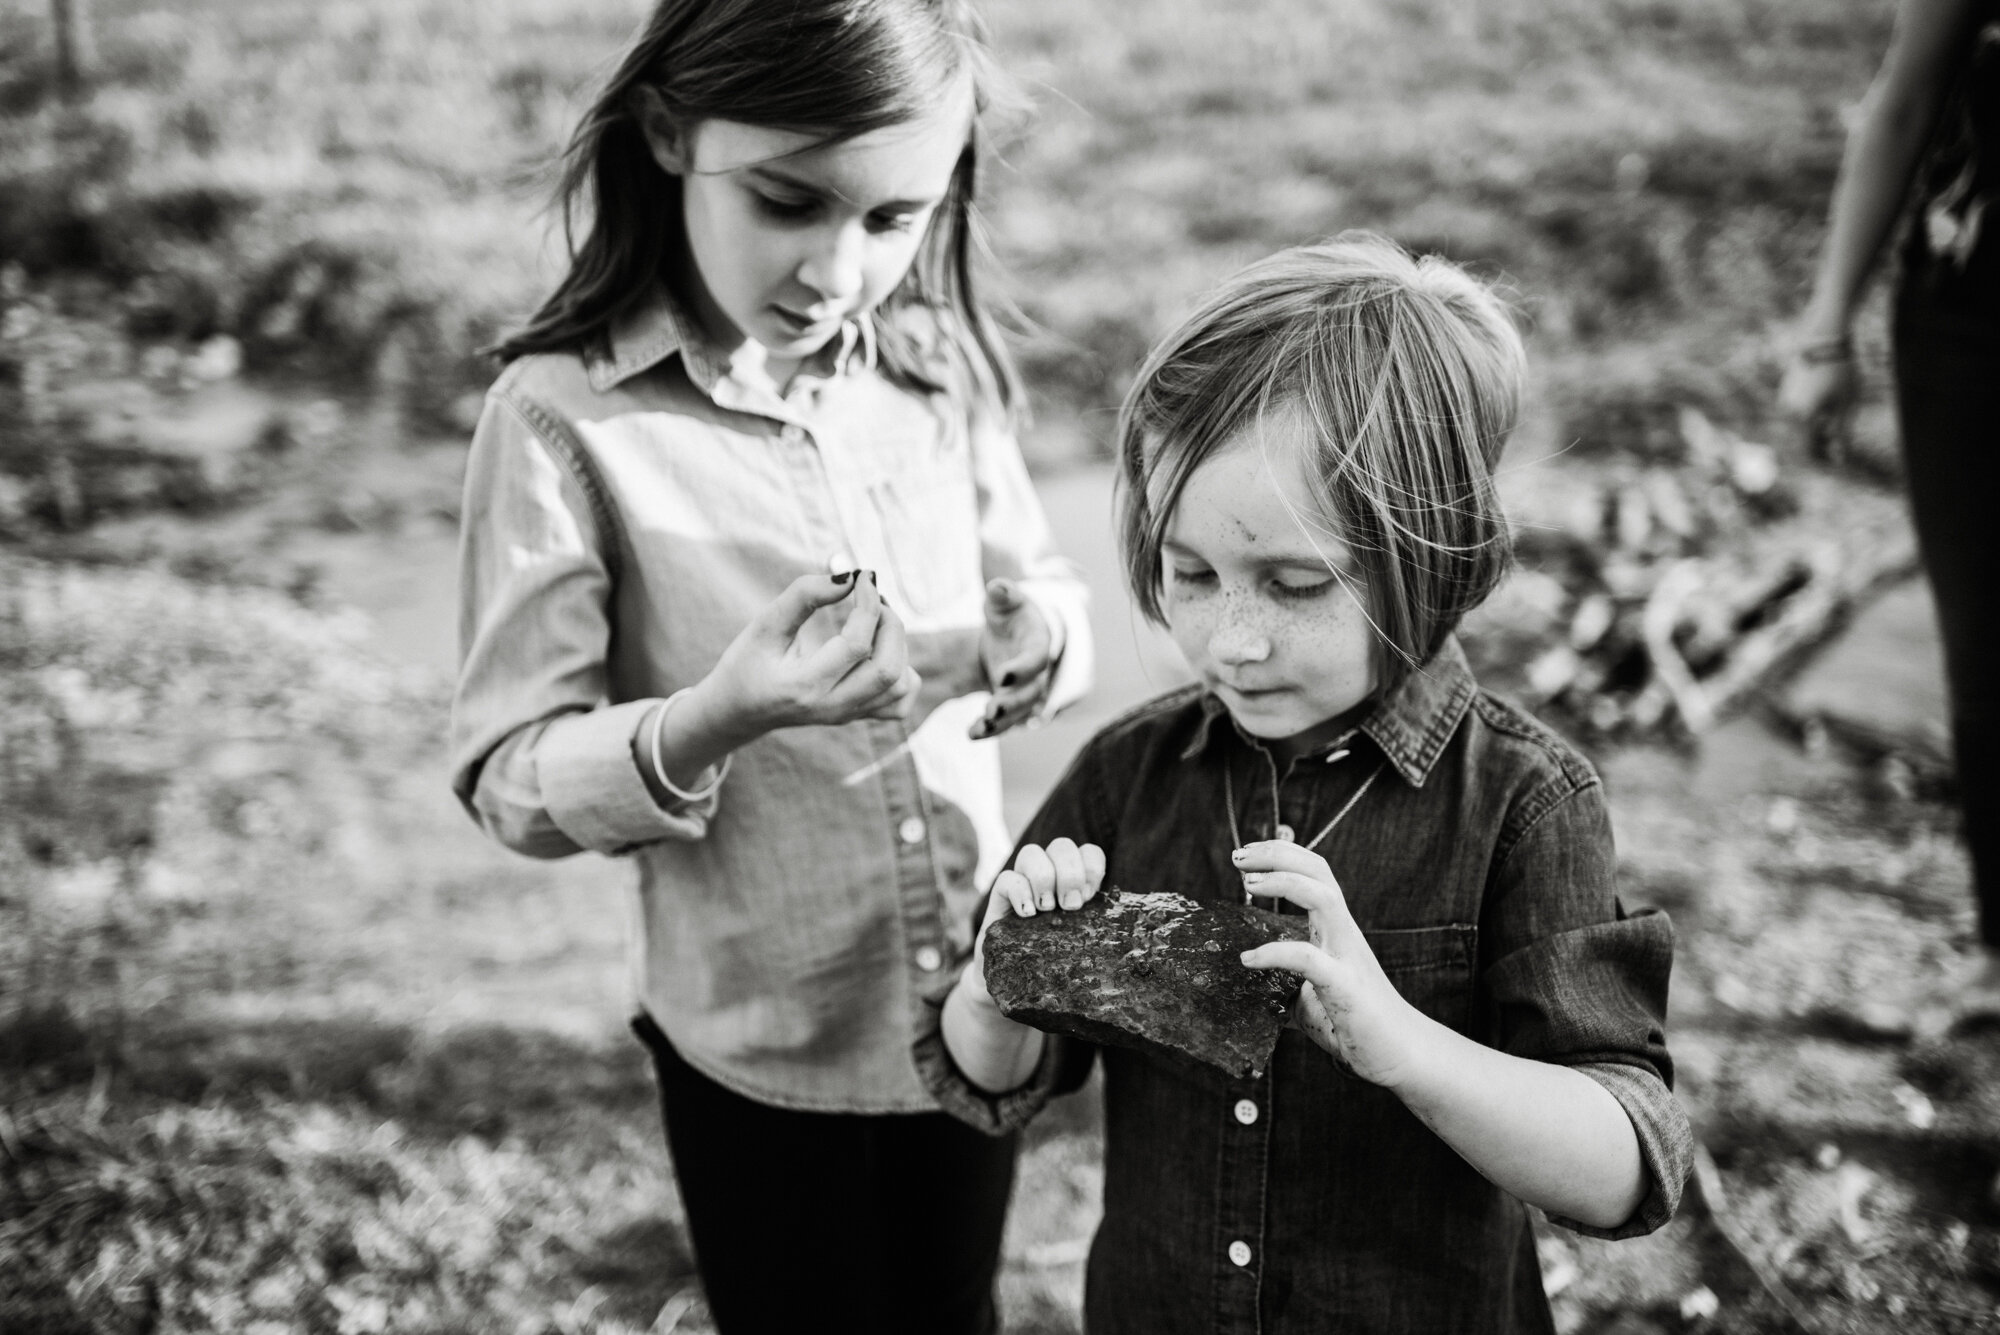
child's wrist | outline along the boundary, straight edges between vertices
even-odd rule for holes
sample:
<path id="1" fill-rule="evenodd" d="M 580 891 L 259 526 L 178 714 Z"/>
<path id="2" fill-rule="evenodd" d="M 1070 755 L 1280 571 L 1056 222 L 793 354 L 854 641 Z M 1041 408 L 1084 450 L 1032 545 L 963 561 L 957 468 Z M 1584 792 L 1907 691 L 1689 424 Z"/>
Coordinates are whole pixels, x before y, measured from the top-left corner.
<path id="1" fill-rule="evenodd" d="M 757 727 L 726 685 L 711 672 L 690 689 L 676 709 L 682 715 L 679 726 L 693 748 L 719 756 L 733 752 L 769 729 Z"/>
<path id="2" fill-rule="evenodd" d="M 1401 1057 L 1378 1083 L 1408 1101 L 1413 1101 L 1438 1088 L 1441 1081 L 1448 1082 L 1452 1075 L 1455 1059 L 1452 1053 L 1453 1040 L 1461 1038 L 1456 1032 L 1411 1006 L 1408 1011 L 1408 1022 L 1399 1035 L 1396 1046 Z"/>
<path id="3" fill-rule="evenodd" d="M 969 967 L 961 976 L 947 1002 L 962 1008 L 967 1018 L 988 1034 L 1004 1034 L 1028 1027 L 1008 1017 L 988 990 L 983 979 L 975 968 Z"/>

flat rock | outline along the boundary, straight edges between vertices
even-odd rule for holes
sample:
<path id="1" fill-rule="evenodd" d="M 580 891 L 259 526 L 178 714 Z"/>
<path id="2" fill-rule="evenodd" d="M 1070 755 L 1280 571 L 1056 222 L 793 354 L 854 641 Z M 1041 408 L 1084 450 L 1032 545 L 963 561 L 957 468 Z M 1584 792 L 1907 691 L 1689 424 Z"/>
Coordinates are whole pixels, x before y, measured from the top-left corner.
<path id="1" fill-rule="evenodd" d="M 1005 1015 L 1044 1030 L 1093 1042 L 1136 1048 L 1183 1061 L 1205 1062 L 1239 1078 L 1258 1075 L 1266 1069 L 1301 979 L 1295 973 L 1245 969 L 1239 953 L 1277 939 L 1307 940 L 1307 921 L 1244 905 L 1202 904 L 1172 892 L 1136 893 L 1111 887 L 1079 909 L 1000 919 L 989 931 L 984 948 L 987 987 Z"/>

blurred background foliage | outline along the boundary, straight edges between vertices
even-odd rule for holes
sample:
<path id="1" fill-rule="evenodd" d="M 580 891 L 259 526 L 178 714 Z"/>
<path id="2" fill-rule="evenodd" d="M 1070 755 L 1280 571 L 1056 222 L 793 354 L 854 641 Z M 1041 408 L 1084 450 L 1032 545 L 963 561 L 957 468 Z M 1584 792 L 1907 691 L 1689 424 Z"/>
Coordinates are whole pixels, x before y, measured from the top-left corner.
<path id="1" fill-rule="evenodd" d="M 1760 415 L 1772 366 L 1763 335 L 1798 292 L 1839 152 L 1841 116 L 1886 39 L 1887 7 L 1872 0 L 1262 0 L 1250 7 L 1185 0 L 1019 0 L 989 7 L 1000 52 L 1039 104 L 989 179 L 989 209 L 1011 290 L 1031 323 L 1023 345 L 1046 425 L 1040 448 L 1058 455 L 1098 448 L 1124 380 L 1153 336 L 1221 273 L 1279 246 L 1362 225 L 1469 262 L 1517 287 L 1536 331 L 1553 435 L 1591 448 L 1639 443 L 1684 401 L 1742 425 Z M 366 377 L 396 348 L 416 407 L 443 422 L 488 376 L 475 349 L 528 308 L 553 273 L 544 174 L 591 82 L 641 12 L 632 4 L 201 0 L 167 9 L 97 0 L 94 84 L 81 100 L 58 98 L 44 9 L 18 0 L 0 16 L 0 250 L 18 271 L 11 300 L 81 325 L 87 349 L 7 349 L 71 375 L 87 364 L 164 369 L 217 334 L 235 339 L 249 368 Z M 14 393 L 47 380 L 12 373 Z"/>

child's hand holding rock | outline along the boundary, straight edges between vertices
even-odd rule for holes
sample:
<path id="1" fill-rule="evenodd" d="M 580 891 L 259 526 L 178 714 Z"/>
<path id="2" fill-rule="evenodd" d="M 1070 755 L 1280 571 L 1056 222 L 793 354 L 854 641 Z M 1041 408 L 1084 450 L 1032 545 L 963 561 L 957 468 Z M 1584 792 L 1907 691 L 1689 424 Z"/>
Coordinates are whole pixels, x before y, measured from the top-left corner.
<path id="1" fill-rule="evenodd" d="M 1283 898 L 1307 910 L 1312 930 L 1311 942 L 1273 942 L 1243 953 L 1242 963 L 1249 968 L 1290 970 L 1305 976 L 1295 1013 L 1300 1029 L 1363 1080 L 1394 1089 L 1411 1067 L 1425 1030 L 1421 1014 L 1407 1002 L 1388 979 L 1349 910 L 1336 879 L 1324 857 L 1290 842 L 1273 840 L 1248 844 L 1231 855 L 1250 894 L 1266 898 Z"/>
<path id="2" fill-rule="evenodd" d="M 1032 844 L 1023 845 L 1016 856 L 1013 868 L 999 872 L 990 895 L 986 913 L 975 942 L 973 957 L 960 985 L 971 990 L 975 999 L 991 1004 L 984 977 L 984 945 L 987 933 L 995 921 L 1006 916 L 1033 917 L 1038 910 L 1077 909 L 1099 892 L 1107 868 L 1103 850 L 1094 844 L 1079 845 L 1067 837 L 1053 839 L 1046 848 Z"/>

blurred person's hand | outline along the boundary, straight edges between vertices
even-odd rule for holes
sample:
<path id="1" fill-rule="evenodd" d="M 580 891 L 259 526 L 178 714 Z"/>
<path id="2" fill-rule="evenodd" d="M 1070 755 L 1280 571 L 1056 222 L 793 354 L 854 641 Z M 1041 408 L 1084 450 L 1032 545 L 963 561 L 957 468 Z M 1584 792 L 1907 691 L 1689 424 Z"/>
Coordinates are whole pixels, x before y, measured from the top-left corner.
<path id="1" fill-rule="evenodd" d="M 987 584 L 980 658 L 993 693 L 986 709 L 969 734 L 976 739 L 996 736 L 1036 717 L 1052 688 L 1057 649 L 1052 627 L 1046 617 L 1013 581 L 997 577 Z"/>
<path id="2" fill-rule="evenodd" d="M 1844 339 L 1806 344 L 1790 356 L 1778 392 L 1778 408 L 1814 458 L 1837 459 L 1846 453 L 1859 382 L 1852 353 Z"/>

